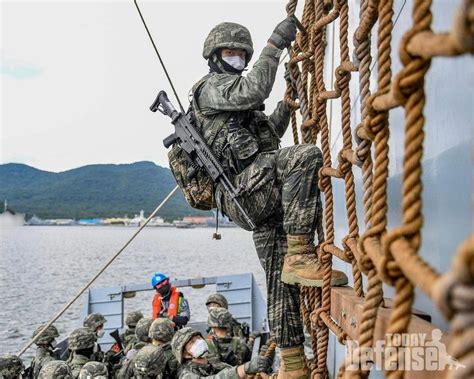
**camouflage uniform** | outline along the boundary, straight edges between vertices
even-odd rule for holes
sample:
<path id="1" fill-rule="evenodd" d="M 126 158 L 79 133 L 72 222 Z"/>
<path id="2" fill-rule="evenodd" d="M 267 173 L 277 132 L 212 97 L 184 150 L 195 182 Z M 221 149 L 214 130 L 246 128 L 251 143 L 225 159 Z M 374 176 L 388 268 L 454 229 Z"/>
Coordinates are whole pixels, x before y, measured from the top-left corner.
<path id="1" fill-rule="evenodd" d="M 217 360 L 203 364 L 198 364 L 190 360 L 185 360 L 183 356 L 183 351 L 186 345 L 193 337 L 197 335 L 202 337 L 200 333 L 190 327 L 185 327 L 177 332 L 173 338 L 171 344 L 173 352 L 178 362 L 180 365 L 177 376 L 178 379 L 197 379 L 201 378 L 222 379 L 238 379 L 237 368 L 228 365 Z"/>
<path id="2" fill-rule="evenodd" d="M 102 314 L 98 313 L 92 313 L 85 318 L 83 322 L 83 326 L 89 328 L 93 331 L 97 338 L 100 338 L 97 334 L 97 329 L 101 326 L 103 327 L 106 322 L 106 320 Z M 101 362 L 104 360 L 104 352 L 102 352 L 100 345 L 96 341 L 94 349 L 94 356 L 90 359 Z"/>
<path id="3" fill-rule="evenodd" d="M 79 379 L 91 379 L 95 378 L 102 379 L 107 379 L 108 377 L 108 371 L 106 365 L 100 362 L 89 362 L 84 365 L 80 371 L 79 375 Z"/>
<path id="4" fill-rule="evenodd" d="M 162 371 L 163 378 L 175 378 L 178 367 L 178 364 L 174 355 L 171 348 L 170 342 L 174 335 L 175 331 L 172 322 L 168 319 L 163 318 L 159 318 L 154 320 L 150 327 L 149 333 L 149 337 L 154 341 L 158 341 L 160 343 L 159 348 L 162 350 L 161 361 L 164 368 Z"/>
<path id="5" fill-rule="evenodd" d="M 125 358 L 120 369 L 117 374 L 117 378 L 122 379 L 130 378 L 133 374 L 134 360 L 137 354 L 141 349 L 150 344 L 151 340 L 149 336 L 149 330 L 151 325 L 153 321 L 151 318 L 141 318 L 137 323 L 135 331 L 137 342 L 129 345 L 125 351 L 126 355 L 126 360 Z"/>
<path id="6" fill-rule="evenodd" d="M 125 323 L 128 327 L 121 336 L 121 340 L 125 349 L 131 344 L 138 342 L 135 333 L 135 328 L 138 321 L 144 317 L 141 311 L 134 310 L 127 313 L 125 317 Z"/>
<path id="7" fill-rule="evenodd" d="M 96 336 L 89 327 L 85 327 L 74 330 L 69 337 L 69 349 L 73 352 L 69 358 L 68 363 L 72 370 L 73 378 L 78 378 L 80 371 L 85 364 L 92 360 L 89 358 L 92 354 L 93 349 L 96 342 Z M 89 356 L 83 355 L 86 350 L 90 355 Z"/>
<path id="8" fill-rule="evenodd" d="M 210 352 L 218 356 L 219 360 L 232 366 L 237 366 L 250 360 L 251 356 L 251 352 L 245 343 L 237 336 L 232 336 L 232 317 L 229 311 L 224 308 L 211 308 L 209 312 L 208 325 L 211 328 L 220 328 L 227 329 L 227 337 L 221 337 L 211 334 L 206 341 Z"/>
<path id="9" fill-rule="evenodd" d="M 73 378 L 71 370 L 67 363 L 63 361 L 59 360 L 54 360 L 49 362 L 44 365 L 39 373 L 38 379 L 71 379 Z"/>
<path id="10" fill-rule="evenodd" d="M 278 345 L 283 348 L 302 344 L 304 340 L 303 328 L 299 308 L 299 291 L 297 285 L 288 285 L 281 282 L 281 273 L 284 256 L 287 250 L 287 234 L 293 235 L 314 233 L 320 208 L 320 193 L 317 185 L 319 168 L 323 165 L 321 151 L 315 145 L 300 145 L 279 149 L 279 140 L 286 131 L 290 116 L 286 103 L 279 102 L 274 112 L 268 117 L 258 110 L 269 95 L 273 86 L 279 62 L 281 50 L 267 46 L 263 50 L 259 58 L 245 77 L 225 71 L 212 72 L 199 81 L 193 88 L 193 111 L 198 126 L 207 142 L 231 176 L 236 187 L 241 189 L 240 201 L 257 227 L 254 231 L 254 243 L 261 263 L 266 272 L 269 323 L 274 338 Z M 217 40 L 233 39 L 244 27 L 223 23 L 214 28 L 205 43 L 203 56 L 207 59 L 212 56 L 212 43 Z M 215 193 L 216 205 L 243 229 L 250 229 L 230 198 L 224 193 L 218 184 Z M 250 35 L 247 44 L 251 44 Z"/>
<path id="11" fill-rule="evenodd" d="M 248 336 L 244 331 L 244 329 L 248 329 L 248 325 L 246 323 L 242 324 L 233 317 L 232 318 L 232 335 L 240 338 L 246 340 Z M 228 309 L 228 302 L 224 295 L 218 293 L 209 295 L 206 301 L 206 306 L 209 306 L 209 304 L 214 303 L 218 304 L 222 308 Z"/>
<path id="12" fill-rule="evenodd" d="M 20 358 L 14 355 L 7 355 L 3 356 L 0 356 L 0 379 L 12 379 L 20 377 L 21 373 L 23 372 L 25 368 Z"/>
<path id="13" fill-rule="evenodd" d="M 128 346 L 128 347 L 125 351 L 127 354 L 131 349 L 139 350 L 146 345 L 151 342 L 149 335 L 149 330 L 151 325 L 153 321 L 151 318 L 143 318 L 138 321 L 135 330 L 136 342 Z"/>
<path id="14" fill-rule="evenodd" d="M 151 345 L 147 345 L 138 352 L 134 359 L 133 370 L 133 378 L 155 378 L 159 376 L 170 378 L 172 377 L 163 375 L 166 365 L 166 361 L 164 352 L 159 346 Z"/>
<path id="15" fill-rule="evenodd" d="M 51 325 L 46 329 L 36 341 L 35 343 L 37 347 L 35 355 L 31 363 L 31 369 L 33 377 L 37 378 L 43 365 L 51 361 L 55 360 L 53 353 L 53 349 L 51 343 L 59 336 L 59 332 L 55 326 Z M 43 330 L 46 324 L 42 324 L 34 332 L 32 336 L 33 338 L 37 336 L 41 330 Z"/>

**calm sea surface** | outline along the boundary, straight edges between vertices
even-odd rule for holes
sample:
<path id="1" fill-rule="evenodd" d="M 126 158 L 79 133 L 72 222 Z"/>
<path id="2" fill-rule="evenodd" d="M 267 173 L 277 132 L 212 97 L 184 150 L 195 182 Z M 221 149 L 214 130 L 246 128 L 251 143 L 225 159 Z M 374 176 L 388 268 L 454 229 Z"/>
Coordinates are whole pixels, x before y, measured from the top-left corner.
<path id="1" fill-rule="evenodd" d="M 0 354 L 18 352 L 29 339 L 36 327 L 52 318 L 126 241 L 137 229 L 129 227 L 38 226 L 6 228 L 0 230 Z M 161 270 L 175 279 L 253 272 L 261 289 L 265 293 L 264 274 L 254 250 L 251 233 L 235 228 L 221 229 L 222 241 L 212 241 L 212 228 L 181 229 L 171 228 L 147 228 L 140 233 L 135 240 L 93 285 L 98 287 L 118 285 L 128 283 L 148 283 L 153 273 Z M 205 298 L 214 290 L 213 286 L 208 288 L 184 290 L 190 302 L 193 320 L 204 320 L 207 314 L 204 304 Z M 62 337 L 66 337 L 73 329 L 80 326 L 80 311 L 84 304 L 84 295 L 56 323 Z M 143 293 L 126 301 L 126 309 L 141 309 L 145 314 L 149 314 L 151 307 L 150 293 Z M 34 352 L 31 348 L 23 357 L 28 360 Z"/>

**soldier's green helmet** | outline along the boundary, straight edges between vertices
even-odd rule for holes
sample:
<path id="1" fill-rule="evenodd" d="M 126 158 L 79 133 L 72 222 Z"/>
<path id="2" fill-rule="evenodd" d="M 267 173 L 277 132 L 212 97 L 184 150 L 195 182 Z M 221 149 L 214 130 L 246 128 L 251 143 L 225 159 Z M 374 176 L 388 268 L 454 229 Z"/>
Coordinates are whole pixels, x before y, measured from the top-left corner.
<path id="1" fill-rule="evenodd" d="M 91 329 L 87 327 L 82 327 L 84 328 L 79 328 L 74 330 L 70 335 L 68 341 L 69 345 L 69 349 L 73 351 L 85 349 L 93 347 L 96 341 L 96 337 L 94 333 Z"/>
<path id="2" fill-rule="evenodd" d="M 59 333 L 57 329 L 54 325 L 50 325 L 41 335 L 35 342 L 36 345 L 43 345 L 51 343 L 51 342 L 59 336 Z M 35 338 L 43 329 L 47 324 L 42 324 L 35 330 L 31 338 Z"/>
<path id="3" fill-rule="evenodd" d="M 149 329 L 149 338 L 157 340 L 163 342 L 170 342 L 173 337 L 174 333 L 174 327 L 172 321 L 166 318 L 159 318 L 154 320 Z"/>
<path id="4" fill-rule="evenodd" d="M 177 360 L 179 364 L 183 363 L 183 351 L 186 344 L 190 341 L 192 337 L 197 336 L 203 336 L 200 332 L 190 327 L 184 327 L 176 332 L 171 342 L 172 351 Z"/>
<path id="5" fill-rule="evenodd" d="M 5 355 L 0 357 L 0 378 L 16 378 L 23 372 L 25 368 L 20 358 L 15 355 Z"/>
<path id="6" fill-rule="evenodd" d="M 221 294 L 217 293 L 209 295 L 209 296 L 206 301 L 206 306 L 207 306 L 211 303 L 215 303 L 219 304 L 219 306 L 223 308 L 228 309 L 228 302 L 226 298 Z"/>
<path id="7" fill-rule="evenodd" d="M 134 377 L 139 379 L 144 378 L 156 378 L 157 376 L 162 374 L 164 369 L 166 365 L 166 357 L 163 349 L 160 347 L 152 345 L 147 345 L 138 352 L 134 358 L 134 365 L 133 369 Z"/>
<path id="8" fill-rule="evenodd" d="M 214 307 L 209 310 L 208 321 L 208 326 L 212 328 L 214 327 L 231 329 L 233 320 L 232 316 L 228 310 L 224 308 L 218 307 Z"/>
<path id="9" fill-rule="evenodd" d="M 86 363 L 80 370 L 78 379 L 107 379 L 108 377 L 108 372 L 107 368 L 105 364 L 100 362 L 91 362 L 93 361 Z"/>
<path id="10" fill-rule="evenodd" d="M 71 369 L 68 364 L 64 361 L 59 360 L 55 360 L 47 363 L 42 367 L 39 373 L 38 379 L 72 379 L 73 377 Z"/>
<path id="11" fill-rule="evenodd" d="M 134 310 L 127 312 L 127 313 L 125 317 L 125 323 L 129 328 L 133 328 L 137 326 L 138 321 L 144 317 L 141 311 L 135 310 Z"/>
<path id="12" fill-rule="evenodd" d="M 238 48 L 245 50 L 247 54 L 246 57 L 246 62 L 249 62 L 254 52 L 252 39 L 249 30 L 244 26 L 236 23 L 228 22 L 224 22 L 215 26 L 208 35 L 204 43 L 203 54 L 204 59 L 209 59 L 218 49 L 225 48 L 233 49 Z"/>
<path id="13" fill-rule="evenodd" d="M 91 314 L 90 314 L 84 319 L 83 326 L 91 329 L 94 331 L 100 326 L 105 324 L 106 320 L 102 314 L 98 313 L 93 313 Z"/>
<path id="14" fill-rule="evenodd" d="M 151 325 L 153 321 L 151 318 L 143 318 L 138 321 L 138 322 L 135 329 L 135 333 L 139 341 L 146 342 L 150 342 L 149 331 Z"/>

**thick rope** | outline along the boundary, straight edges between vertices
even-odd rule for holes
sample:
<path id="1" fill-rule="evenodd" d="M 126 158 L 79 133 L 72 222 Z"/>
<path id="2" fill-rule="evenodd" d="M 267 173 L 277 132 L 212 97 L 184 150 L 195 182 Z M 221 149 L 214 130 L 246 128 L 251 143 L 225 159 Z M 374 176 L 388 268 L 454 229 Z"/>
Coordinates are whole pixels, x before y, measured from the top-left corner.
<path id="1" fill-rule="evenodd" d="M 318 223 L 318 256 L 323 268 L 323 288 L 301 288 L 301 312 L 304 324 L 313 338 L 312 344 L 315 358 L 312 368 L 312 378 L 326 378 L 328 374 L 326 363 L 330 329 L 343 344 L 347 338 L 345 332 L 330 316 L 332 255 L 351 264 L 356 295 L 363 296 L 362 274 L 367 275 L 368 281 L 361 320 L 357 320 L 359 349 L 372 346 L 378 309 L 383 303 L 382 281 L 396 289 L 387 333 L 406 333 L 410 321 L 415 286 L 432 298 L 451 322 L 451 330 L 459 338 L 450 343 L 451 354 L 468 366 L 467 374 L 452 374 L 466 378 L 474 372 L 474 326 L 472 289 L 474 273 L 474 236 L 462 247 L 451 273 L 441 276 L 417 254 L 421 244 L 421 230 L 423 223 L 421 200 L 422 188 L 421 173 L 424 133 L 424 77 L 429 69 L 431 57 L 440 56 L 451 56 L 474 52 L 474 4 L 472 0 L 462 0 L 449 33 L 435 33 L 431 31 L 431 0 L 414 0 L 413 25 L 401 41 L 400 54 L 403 69 L 392 78 L 391 65 L 391 46 L 393 26 L 393 0 L 362 0 L 359 12 L 359 23 L 353 37 L 355 62 L 351 62 L 348 40 L 348 5 L 346 0 L 307 0 L 304 4 L 302 22 L 309 34 L 299 33 L 293 46 L 289 64 L 292 80 L 288 85 L 286 100 L 292 111 L 292 126 L 295 144 L 299 142 L 296 126 L 296 111 L 299 107 L 302 118 L 300 129 L 303 143 L 316 143 L 319 134 L 323 156 L 323 166 L 319 173 L 319 186 L 324 195 L 324 230 L 322 223 Z M 405 144 L 402 207 L 402 225 L 387 231 L 387 187 L 389 160 L 389 110 L 399 105 L 405 108 Z M 344 179 L 348 232 L 342 241 L 342 250 L 335 245 L 334 199 L 331 178 Z M 339 21 L 339 64 L 334 73 L 333 88 L 327 90 L 325 83 L 325 56 L 327 41 L 327 25 Z M 332 168 L 330 128 L 327 113 L 327 102 L 341 98 L 341 122 L 342 148 L 337 155 L 338 163 L 337 168 Z M 349 84 L 351 72 L 359 70 L 360 123 L 351 131 L 351 108 Z M 355 164 L 362 169 L 363 200 L 365 231 L 359 236 L 353 168 Z M 377 23 L 377 87 L 372 95 L 370 90 L 372 29 Z M 348 361 L 340 367 L 337 377 L 366 378 L 369 372 L 362 368 L 348 370 Z M 287 15 L 296 15 L 297 0 L 290 0 L 287 7 Z M 403 378 L 403 372 L 397 368 L 386 372 L 388 377 Z M 298 103 L 289 97 L 295 94 L 299 97 Z M 392 357 L 393 363 L 399 362 L 400 357 Z M 357 145 L 352 146 L 352 134 Z"/>

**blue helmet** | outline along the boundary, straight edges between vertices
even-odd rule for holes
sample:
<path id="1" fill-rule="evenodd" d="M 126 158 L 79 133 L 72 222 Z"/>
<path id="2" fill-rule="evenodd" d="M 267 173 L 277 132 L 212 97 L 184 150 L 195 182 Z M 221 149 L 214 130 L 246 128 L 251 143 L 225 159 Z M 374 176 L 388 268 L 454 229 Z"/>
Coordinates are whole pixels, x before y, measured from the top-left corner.
<path id="1" fill-rule="evenodd" d="M 170 278 L 168 276 L 162 273 L 158 272 L 153 275 L 151 281 L 152 287 L 154 288 L 159 284 L 165 280 Z"/>

